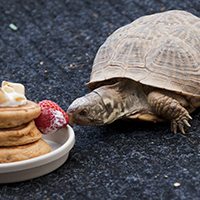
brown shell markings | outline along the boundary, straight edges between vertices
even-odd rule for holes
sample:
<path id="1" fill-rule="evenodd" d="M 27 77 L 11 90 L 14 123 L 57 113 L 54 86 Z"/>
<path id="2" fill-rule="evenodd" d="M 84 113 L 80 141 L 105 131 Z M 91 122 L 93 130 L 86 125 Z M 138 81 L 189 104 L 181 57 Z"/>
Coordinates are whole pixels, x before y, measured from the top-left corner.
<path id="1" fill-rule="evenodd" d="M 182 93 L 187 95 L 200 96 L 200 24 L 200 19 L 197 17 L 185 11 L 169 11 L 165 12 L 142 17 L 125 26 L 120 28 L 113 33 L 100 48 L 95 58 L 90 81 L 87 85 L 91 90 L 96 87 L 96 83 L 114 78 L 128 78 L 146 85 L 165 89 Z"/>

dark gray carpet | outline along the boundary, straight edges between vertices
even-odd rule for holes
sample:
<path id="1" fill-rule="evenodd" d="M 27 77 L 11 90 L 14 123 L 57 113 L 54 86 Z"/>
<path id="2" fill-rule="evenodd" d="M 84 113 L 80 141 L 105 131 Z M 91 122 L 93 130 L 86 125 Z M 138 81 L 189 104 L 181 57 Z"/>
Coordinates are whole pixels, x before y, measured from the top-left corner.
<path id="1" fill-rule="evenodd" d="M 144 122 L 116 122 L 106 127 L 84 127 L 74 126 L 76 137 L 76 143 L 66 163 L 58 169 L 51 173 L 42 177 L 20 183 L 4 184 L 0 185 L 0 199 L 25 200 L 42 199 L 46 200 L 87 199 L 96 199 L 107 200 L 112 199 L 157 200 L 180 200 L 200 200 L 200 134 L 199 109 L 192 115 L 191 128 L 186 129 L 187 135 L 178 133 L 175 135 L 170 131 L 169 124 L 161 123 L 156 124 Z M 39 101 L 45 99 L 50 99 L 57 102 L 65 111 L 74 99 L 90 91 L 85 86 L 89 79 L 94 57 L 99 47 L 113 31 L 143 15 L 174 9 L 186 10 L 200 17 L 200 0 L 133 0 L 47 0 L 0 0 L 0 79 L 23 83 L 26 88 L 27 99 Z M 8 26 L 13 22 L 19 29 L 15 32 Z M 176 182 L 180 183 L 179 187 L 173 186 Z"/>

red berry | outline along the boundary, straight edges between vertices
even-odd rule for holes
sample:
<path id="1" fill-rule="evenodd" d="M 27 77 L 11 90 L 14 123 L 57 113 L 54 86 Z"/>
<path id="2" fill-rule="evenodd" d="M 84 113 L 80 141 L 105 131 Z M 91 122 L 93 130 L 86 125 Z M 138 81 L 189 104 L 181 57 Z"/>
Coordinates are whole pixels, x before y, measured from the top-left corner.
<path id="1" fill-rule="evenodd" d="M 44 100 L 38 103 L 41 108 L 41 112 L 40 116 L 36 119 L 35 120 L 36 125 L 39 130 L 44 134 L 50 134 L 55 132 L 61 128 L 65 126 L 69 123 L 69 119 L 68 115 L 64 112 L 64 110 L 59 107 L 59 105 L 52 101 L 48 100 Z"/>

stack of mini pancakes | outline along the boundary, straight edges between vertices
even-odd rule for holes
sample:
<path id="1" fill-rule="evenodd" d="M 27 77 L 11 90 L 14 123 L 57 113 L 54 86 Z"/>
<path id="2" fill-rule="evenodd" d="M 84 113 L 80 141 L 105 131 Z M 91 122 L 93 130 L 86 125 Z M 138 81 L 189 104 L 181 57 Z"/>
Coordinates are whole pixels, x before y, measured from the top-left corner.
<path id="1" fill-rule="evenodd" d="M 6 163 L 25 160 L 39 156 L 47 153 L 51 151 L 51 148 L 45 141 L 41 139 L 42 134 L 37 128 L 35 124 L 34 119 L 40 115 L 41 111 L 40 106 L 32 101 L 26 100 L 26 104 L 15 107 L 0 107 L 0 163 Z M 12 88 L 16 85 L 15 84 L 7 82 L 3 82 Z M 0 87 L 0 102 L 1 100 L 2 90 Z"/>

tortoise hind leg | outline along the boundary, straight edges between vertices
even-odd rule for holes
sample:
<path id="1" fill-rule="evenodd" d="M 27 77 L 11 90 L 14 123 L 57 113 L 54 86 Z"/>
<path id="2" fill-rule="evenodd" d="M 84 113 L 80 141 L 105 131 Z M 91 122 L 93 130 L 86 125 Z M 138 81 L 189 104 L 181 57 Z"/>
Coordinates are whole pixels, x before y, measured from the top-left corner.
<path id="1" fill-rule="evenodd" d="M 185 108 L 188 104 L 186 100 L 182 96 L 166 91 L 161 91 L 157 90 L 155 91 L 151 91 L 148 95 L 148 101 L 151 106 L 152 109 L 155 114 L 171 121 L 171 129 L 175 134 L 177 131 L 177 127 L 179 127 L 179 128 L 184 135 L 185 133 L 184 129 L 184 125 L 191 126 L 188 122 L 189 119 L 192 119 L 188 112 Z"/>

